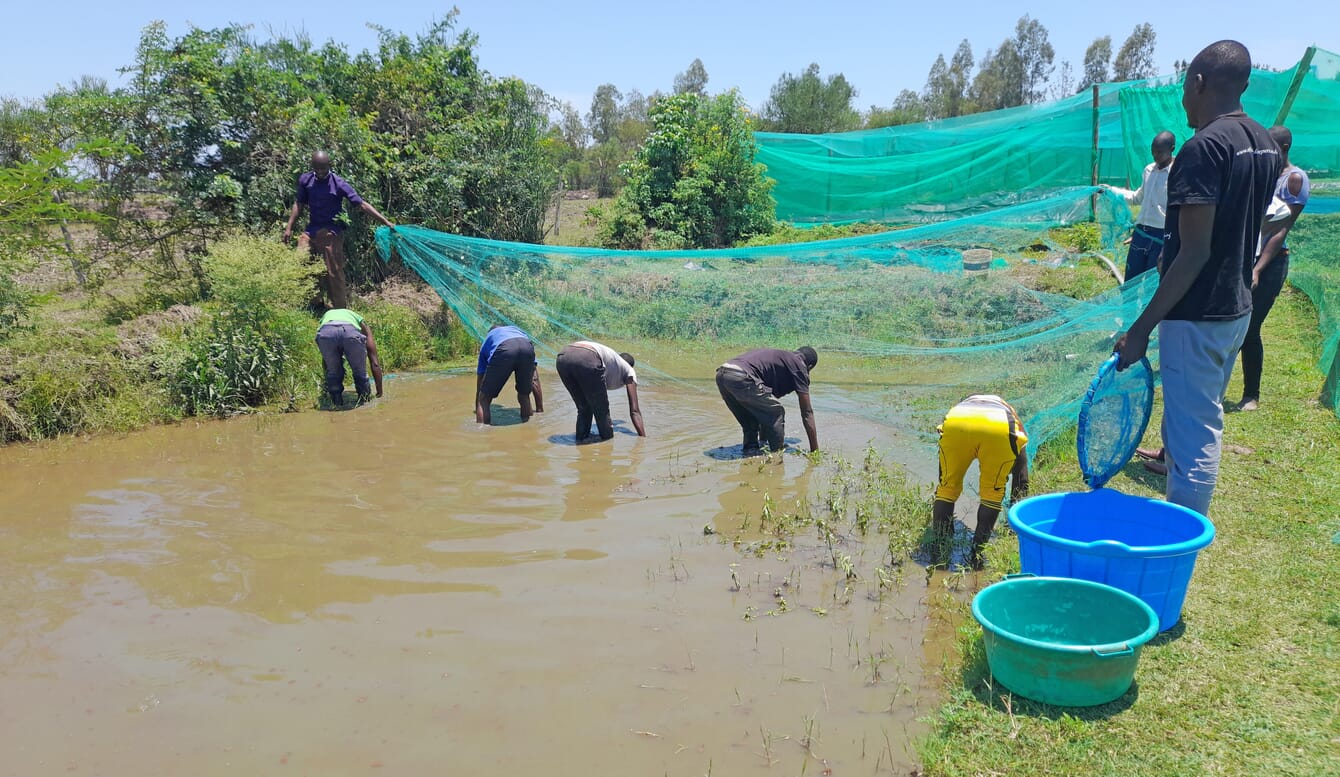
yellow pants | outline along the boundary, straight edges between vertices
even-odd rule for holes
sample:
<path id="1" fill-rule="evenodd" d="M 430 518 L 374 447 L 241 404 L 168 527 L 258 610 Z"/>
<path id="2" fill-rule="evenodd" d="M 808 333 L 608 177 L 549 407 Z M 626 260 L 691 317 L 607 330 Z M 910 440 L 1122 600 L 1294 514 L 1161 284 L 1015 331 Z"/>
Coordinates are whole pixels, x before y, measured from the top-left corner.
<path id="1" fill-rule="evenodd" d="M 1027 437 L 1012 408 L 997 398 L 978 400 L 975 396 L 954 407 L 946 417 L 940 429 L 939 458 L 940 475 L 935 497 L 937 501 L 955 502 L 962 492 L 964 477 L 972 461 L 978 460 L 981 474 L 980 493 L 982 506 L 999 510 L 1003 503 L 1006 485 L 1019 453 L 1027 443 Z"/>

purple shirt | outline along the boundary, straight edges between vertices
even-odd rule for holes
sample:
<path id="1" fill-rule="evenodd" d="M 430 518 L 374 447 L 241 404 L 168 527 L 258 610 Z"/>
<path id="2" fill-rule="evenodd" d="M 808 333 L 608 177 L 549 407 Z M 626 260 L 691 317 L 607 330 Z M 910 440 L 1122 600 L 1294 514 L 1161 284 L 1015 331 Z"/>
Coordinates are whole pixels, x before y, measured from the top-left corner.
<path id="1" fill-rule="evenodd" d="M 299 177 L 296 199 L 298 203 L 308 205 L 310 212 L 309 221 L 305 231 L 309 235 L 320 229 L 329 229 L 335 232 L 341 232 L 344 226 L 335 221 L 342 211 L 342 199 L 348 199 L 351 205 L 358 205 L 364 202 L 350 184 L 332 172 L 328 174 L 325 180 L 319 180 L 314 172 L 309 171 Z"/>

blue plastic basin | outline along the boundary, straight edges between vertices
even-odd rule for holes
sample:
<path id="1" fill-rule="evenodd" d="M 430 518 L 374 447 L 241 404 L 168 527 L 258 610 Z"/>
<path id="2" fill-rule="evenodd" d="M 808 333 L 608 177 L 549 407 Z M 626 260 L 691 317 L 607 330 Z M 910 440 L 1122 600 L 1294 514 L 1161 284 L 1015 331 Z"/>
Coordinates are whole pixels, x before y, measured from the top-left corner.
<path id="1" fill-rule="evenodd" d="M 1158 616 L 1160 632 L 1177 624 L 1198 553 L 1214 539 L 1214 524 L 1195 511 L 1160 500 L 1123 494 L 1107 488 L 1090 492 L 1050 494 L 1027 498 L 1009 508 L 1008 521 L 1018 537 L 1022 572 L 1043 576 L 1065 577 L 1103 583 L 1135 595 L 1151 607 Z"/>

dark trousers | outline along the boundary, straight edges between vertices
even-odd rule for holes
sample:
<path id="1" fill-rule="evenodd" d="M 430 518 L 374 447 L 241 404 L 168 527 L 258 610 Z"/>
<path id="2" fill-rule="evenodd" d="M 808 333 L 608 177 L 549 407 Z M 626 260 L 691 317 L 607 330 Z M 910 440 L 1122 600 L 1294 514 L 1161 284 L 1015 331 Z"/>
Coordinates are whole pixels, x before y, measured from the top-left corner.
<path id="1" fill-rule="evenodd" d="M 344 361 L 348 362 L 360 399 L 365 399 L 371 395 L 371 387 L 368 375 L 366 338 L 359 328 L 347 323 L 330 323 L 319 328 L 316 337 L 316 342 L 321 353 L 325 372 L 325 387 L 333 403 L 337 405 L 342 404 L 345 372 Z"/>
<path id="2" fill-rule="evenodd" d="M 573 345 L 561 351 L 556 358 L 556 370 L 563 384 L 572 398 L 577 409 L 576 438 L 579 443 L 591 437 L 591 424 L 594 417 L 601 441 L 612 439 L 614 433 L 611 419 L 605 367 L 599 355 L 590 349 Z"/>
<path id="3" fill-rule="evenodd" d="M 1283 287 L 1288 272 L 1288 256 L 1286 251 L 1275 258 L 1260 277 L 1257 287 L 1252 292 L 1253 305 L 1249 327 L 1241 351 L 1244 387 L 1243 399 L 1260 399 L 1260 385 L 1263 368 L 1264 347 L 1261 337 L 1261 328 Z"/>
<path id="4" fill-rule="evenodd" d="M 1163 244 L 1161 237 L 1163 230 L 1155 228 L 1137 225 L 1132 235 L 1125 267 L 1125 280 L 1128 281 L 1149 270 L 1157 268 L 1157 264 L 1162 252 Z"/>
<path id="5" fill-rule="evenodd" d="M 768 387 L 761 385 L 750 375 L 744 371 L 723 366 L 717 369 L 716 380 L 721 396 L 741 427 L 743 434 L 743 448 L 748 449 L 759 449 L 761 437 L 774 452 L 784 450 L 784 408 Z"/>
<path id="6" fill-rule="evenodd" d="M 500 395 L 509 377 L 515 376 L 514 383 L 519 402 L 524 397 L 532 393 L 536 366 L 536 360 L 533 342 L 527 338 L 515 337 L 501 342 L 489 358 L 480 387 L 480 392 L 485 400 L 491 401 Z"/>

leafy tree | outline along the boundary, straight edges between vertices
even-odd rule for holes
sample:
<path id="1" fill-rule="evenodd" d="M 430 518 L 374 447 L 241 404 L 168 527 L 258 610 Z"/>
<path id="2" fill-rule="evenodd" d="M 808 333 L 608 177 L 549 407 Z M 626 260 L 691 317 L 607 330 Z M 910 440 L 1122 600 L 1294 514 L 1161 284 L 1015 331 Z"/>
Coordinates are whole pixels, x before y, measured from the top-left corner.
<path id="1" fill-rule="evenodd" d="M 623 95 L 614 84 L 608 83 L 598 86 L 593 96 L 590 111 L 587 116 L 587 123 L 595 145 L 588 157 L 599 198 L 611 196 L 615 190 L 615 177 L 618 167 L 626 157 L 618 133 L 621 117 L 619 102 Z"/>
<path id="2" fill-rule="evenodd" d="M 203 254 L 210 242 L 238 224 L 256 230 L 272 230 L 292 201 L 294 182 L 313 150 L 328 150 L 336 160 L 336 170 L 393 218 L 454 232 L 517 240 L 540 240 L 544 214 L 558 177 L 543 142 L 549 133 L 548 98 L 518 79 L 496 79 L 478 67 L 475 35 L 455 32 L 452 14 L 415 38 L 380 28 L 377 48 L 354 55 L 331 42 L 318 47 L 305 38 L 258 40 L 242 25 L 209 30 L 195 28 L 174 40 L 160 23 L 144 29 L 127 87 L 110 92 L 85 87 L 56 94 L 47 102 L 69 119 L 75 138 L 108 136 L 134 150 L 107 166 L 98 194 L 109 206 L 133 199 L 147 184 L 165 196 L 162 219 L 114 219 L 105 237 L 108 245 L 154 247 L 149 255 Z M 371 230 L 357 214 L 352 219 L 351 275 L 366 278 L 371 272 Z M 193 273 L 202 285 L 198 262 L 190 262 Z"/>
<path id="3" fill-rule="evenodd" d="M 1006 39 L 996 51 L 988 49 L 982 58 L 979 70 L 972 83 L 970 96 L 975 106 L 980 110 L 989 111 L 1011 107 L 1021 104 L 1022 77 L 1022 64 L 1014 43 Z"/>
<path id="4" fill-rule="evenodd" d="M 1150 78 L 1157 75 L 1154 63 L 1154 50 L 1156 43 L 1156 34 L 1151 24 L 1145 23 L 1136 26 L 1131 34 L 1125 41 L 1114 59 L 1114 80 L 1125 81 Z"/>
<path id="5" fill-rule="evenodd" d="M 723 247 L 771 230 L 775 223 L 775 202 L 769 193 L 774 182 L 764 176 L 764 167 L 754 161 L 756 150 L 752 120 L 739 95 L 734 91 L 709 98 L 686 92 L 655 101 L 650 110 L 651 132 L 635 156 L 623 169 L 627 183 L 601 228 L 600 241 L 610 247 L 638 248 L 649 244 L 661 247 Z"/>
<path id="6" fill-rule="evenodd" d="M 645 125 L 648 119 L 649 102 L 648 98 L 644 97 L 638 89 L 632 89 L 626 94 L 621 110 L 621 124 L 629 122 Z"/>
<path id="7" fill-rule="evenodd" d="M 1062 99 L 1071 96 L 1076 93 L 1075 87 L 1075 81 L 1073 73 L 1073 68 L 1068 60 L 1063 60 L 1059 69 L 1057 79 L 1052 91 L 1053 95 L 1053 99 Z"/>
<path id="8" fill-rule="evenodd" d="M 826 79 L 821 78 L 818 63 L 812 63 L 799 75 L 784 73 L 772 88 L 770 96 L 762 111 L 762 124 L 765 129 L 777 132 L 804 133 L 816 134 L 851 130 L 860 126 L 860 115 L 851 104 L 857 93 L 841 73 L 831 75 Z"/>
<path id="9" fill-rule="evenodd" d="M 675 94 L 691 93 L 701 96 L 706 96 L 706 86 L 708 82 L 708 75 L 701 60 L 696 57 L 686 71 L 675 75 L 673 90 Z"/>
<path id="10" fill-rule="evenodd" d="M 956 116 L 971 112 L 970 107 L 967 103 L 967 95 L 974 63 L 974 59 L 971 47 L 967 40 L 963 39 L 956 50 L 948 69 L 948 85 L 947 100 L 948 116 Z"/>
<path id="11" fill-rule="evenodd" d="M 922 101 L 927 117 L 933 119 L 943 118 L 949 116 L 949 93 L 952 88 L 950 81 L 948 66 L 942 54 L 937 56 L 928 74 L 926 83 L 922 93 Z"/>
<path id="12" fill-rule="evenodd" d="M 1112 80 L 1109 70 L 1109 65 L 1112 55 L 1112 44 L 1110 36 L 1102 36 L 1094 40 L 1086 50 L 1084 59 L 1083 72 L 1079 87 L 1079 92 L 1085 90 L 1096 84 L 1108 83 Z"/>
<path id="13" fill-rule="evenodd" d="M 971 111 L 968 98 L 970 75 L 974 65 L 974 59 L 969 41 L 961 41 L 951 61 L 947 65 L 942 54 L 938 56 L 930 71 L 922 94 L 927 118 L 934 119 L 957 116 Z"/>
<path id="14" fill-rule="evenodd" d="M 1037 20 L 1025 15 L 1017 21 L 1014 37 L 1006 39 L 995 51 L 988 50 L 973 81 L 970 93 L 979 110 L 994 110 L 1042 101 L 1046 96 L 1046 86 L 1054 67 L 1054 50 L 1050 43 L 1046 28 Z"/>
<path id="15" fill-rule="evenodd" d="M 922 96 L 913 91 L 904 89 L 894 101 L 892 108 L 886 109 L 872 106 L 866 118 L 866 129 L 872 129 L 921 122 L 927 120 L 927 110 Z"/>
<path id="16" fill-rule="evenodd" d="M 1036 103 L 1046 99 L 1046 85 L 1054 68 L 1054 50 L 1050 43 L 1047 29 L 1037 20 L 1025 15 L 1018 20 L 1014 39 L 1015 49 L 1019 57 L 1020 79 L 1017 104 Z"/>
<path id="17" fill-rule="evenodd" d="M 620 118 L 619 101 L 624 97 L 614 84 L 607 83 L 598 86 L 593 96 L 590 110 L 587 116 L 587 124 L 594 142 L 598 144 L 603 144 L 616 137 Z"/>
<path id="18" fill-rule="evenodd" d="M 561 116 L 559 126 L 564 142 L 575 152 L 579 152 L 585 148 L 590 135 L 589 131 L 583 122 L 581 115 L 571 103 L 565 102 L 559 108 Z"/>
<path id="19" fill-rule="evenodd" d="M 98 215 L 81 210 L 59 195 L 76 195 L 88 191 L 90 184 L 75 177 L 71 169 L 72 162 L 80 157 L 94 157 L 116 153 L 117 149 L 105 143 L 84 146 L 68 151 L 54 149 L 38 152 L 23 160 L 0 166 L 0 340 L 4 338 L 22 322 L 31 305 L 31 294 L 18 284 L 16 276 L 31 267 L 38 256 L 45 252 L 64 248 L 63 237 L 58 237 L 54 229 L 72 221 L 95 221 Z"/>

